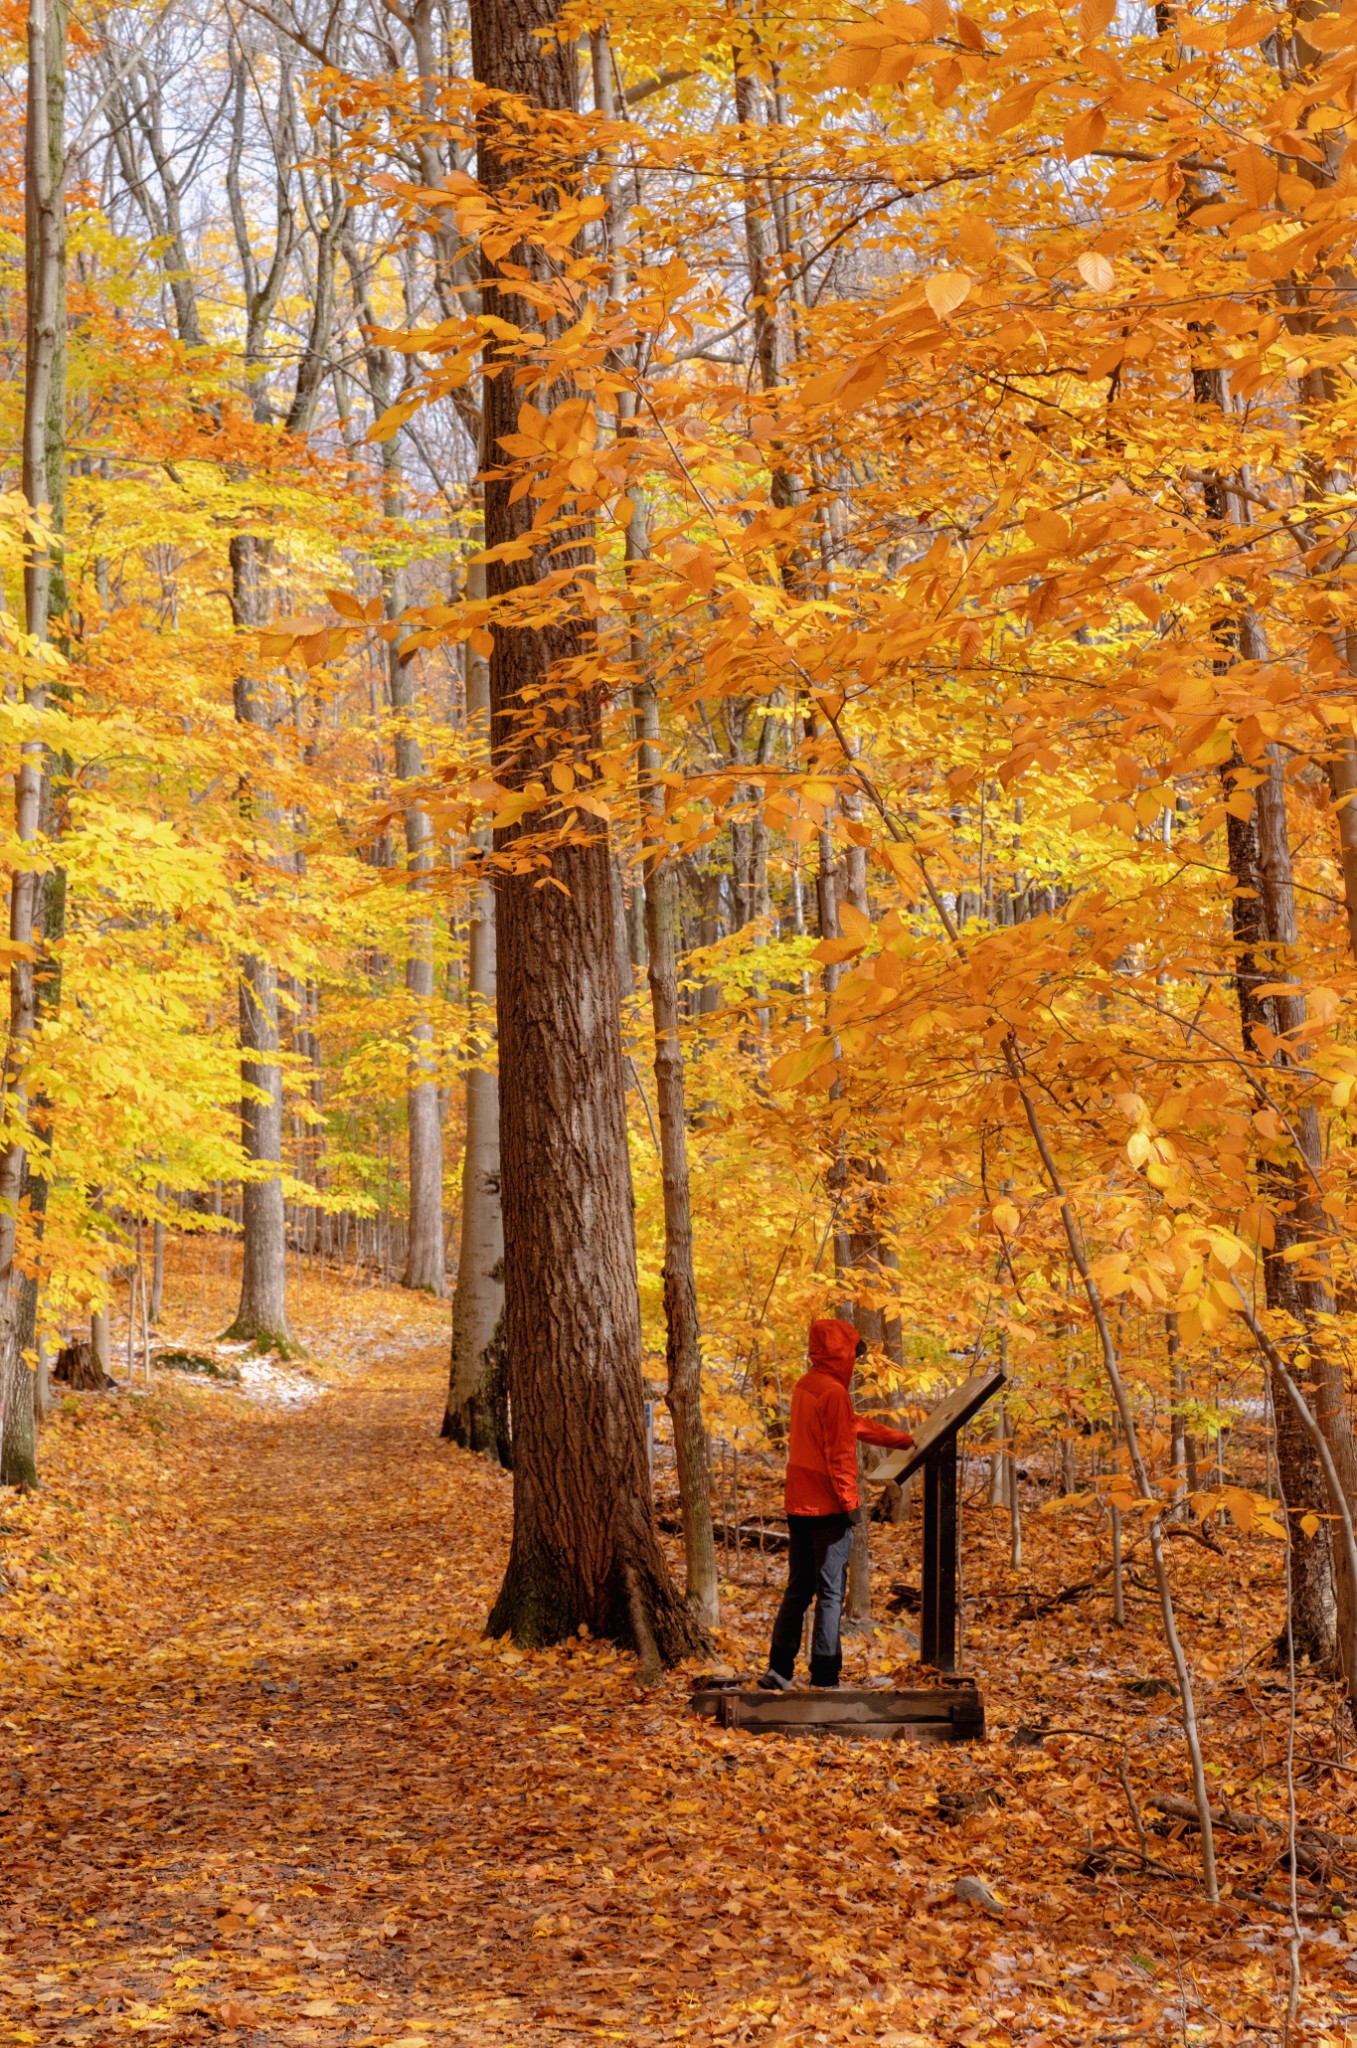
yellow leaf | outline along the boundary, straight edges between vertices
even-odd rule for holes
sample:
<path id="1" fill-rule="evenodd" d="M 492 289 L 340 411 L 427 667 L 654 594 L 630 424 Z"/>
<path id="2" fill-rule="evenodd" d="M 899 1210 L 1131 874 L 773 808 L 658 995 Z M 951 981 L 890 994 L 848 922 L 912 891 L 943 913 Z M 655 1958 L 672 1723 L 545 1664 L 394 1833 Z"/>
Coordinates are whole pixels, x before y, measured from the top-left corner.
<path id="1" fill-rule="evenodd" d="M 850 902 L 844 902 L 839 905 L 839 922 L 843 938 L 851 941 L 859 948 L 866 946 L 873 936 L 873 926 L 870 918 Z"/>
<path id="2" fill-rule="evenodd" d="M 713 589 L 716 572 L 716 560 L 707 548 L 699 546 L 675 545 L 671 550 L 672 559 L 680 574 L 699 594 L 706 595 Z"/>
<path id="3" fill-rule="evenodd" d="M 1230 160 L 1241 198 L 1252 208 L 1263 208 L 1269 206 L 1276 195 L 1278 182 L 1278 165 L 1270 152 L 1250 144 Z"/>
<path id="4" fill-rule="evenodd" d="M 1243 48 L 1261 41 L 1275 30 L 1278 18 L 1270 11 L 1251 5 L 1246 5 L 1231 19 L 1226 32 L 1226 47 L 1233 49 Z M 1348 26 L 1341 17 L 1331 16 L 1326 23 L 1323 17 L 1307 20 L 1305 33 L 1309 39 L 1320 42 L 1314 31 L 1327 27 L 1336 32 L 1340 40 Z"/>
<path id="5" fill-rule="evenodd" d="M 1085 283 L 1095 292 L 1105 293 L 1111 290 L 1116 282 L 1115 270 L 1108 258 L 1098 251 L 1086 251 L 1079 256 L 1076 266 Z"/>
<path id="6" fill-rule="evenodd" d="M 1093 107 L 1073 119 L 1065 129 L 1062 140 L 1063 152 L 1067 162 L 1072 163 L 1102 147 L 1107 135 L 1107 119 L 1101 107 Z"/>
<path id="7" fill-rule="evenodd" d="M 1257 1518 L 1257 1504 L 1253 1494 L 1240 1487 L 1228 1487 L 1222 1490 L 1222 1502 L 1241 1533 L 1248 1533 Z"/>
<path id="8" fill-rule="evenodd" d="M 1318 1025 L 1327 1026 L 1337 1018 L 1342 1005 L 1342 999 L 1338 991 L 1329 987 L 1314 987 L 1307 992 L 1307 1007 L 1310 1018 Z"/>
<path id="9" fill-rule="evenodd" d="M 1299 1527 L 1307 1538 L 1313 1538 L 1319 1530 L 1320 1524 L 1319 1518 L 1313 1511 L 1308 1511 L 1299 1518 Z"/>
<path id="10" fill-rule="evenodd" d="M 1001 1199 L 993 1204 L 990 1213 L 996 1227 L 1003 1235 L 1010 1236 L 1017 1232 L 1020 1222 L 1020 1213 L 1017 1207 L 1011 1200 Z"/>
<path id="11" fill-rule="evenodd" d="M 1072 537 L 1070 523 L 1063 515 L 1054 510 L 1034 508 L 1024 515 L 1024 529 L 1037 545 L 1053 551 L 1063 551 L 1068 548 Z"/>
<path id="12" fill-rule="evenodd" d="M 768 1080 L 774 1089 L 793 1087 L 805 1079 L 833 1055 L 833 1041 L 814 1034 L 808 1034 L 802 1043 L 773 1062 L 769 1069 Z"/>
<path id="13" fill-rule="evenodd" d="M 391 439 L 403 424 L 421 408 L 423 400 L 418 399 L 402 401 L 389 407 L 374 421 L 365 438 L 369 443 L 380 443 Z"/>
<path id="14" fill-rule="evenodd" d="M 1084 0 L 1080 9 L 1079 24 L 1080 34 L 1087 43 L 1097 40 L 1111 24 L 1117 12 L 1117 0 Z"/>
<path id="15" fill-rule="evenodd" d="M 825 73 L 825 84 L 859 90 L 865 89 L 875 78 L 883 52 L 873 49 L 844 48 L 830 60 Z"/>
<path id="16" fill-rule="evenodd" d="M 570 764 L 558 761 L 552 763 L 550 770 L 551 779 L 554 787 L 559 793 L 568 794 L 574 790 L 576 779 L 574 769 Z"/>
<path id="17" fill-rule="evenodd" d="M 925 283 L 925 293 L 928 303 L 937 318 L 941 320 L 957 310 L 970 294 L 973 281 L 968 273 L 956 270 L 936 272 Z"/>

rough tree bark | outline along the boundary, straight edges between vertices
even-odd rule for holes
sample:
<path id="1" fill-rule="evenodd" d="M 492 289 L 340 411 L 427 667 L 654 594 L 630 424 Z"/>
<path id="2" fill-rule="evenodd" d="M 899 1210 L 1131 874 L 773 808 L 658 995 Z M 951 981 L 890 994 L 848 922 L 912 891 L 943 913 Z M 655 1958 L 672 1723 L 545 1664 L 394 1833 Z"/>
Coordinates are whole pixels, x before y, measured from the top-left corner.
<path id="1" fill-rule="evenodd" d="M 605 825 L 586 814 L 581 836 L 553 853 L 549 872 L 501 870 L 497 899 L 501 1154 L 505 1245 L 505 1343 L 513 1365 L 514 1528 L 508 1569 L 488 1627 L 530 1645 L 562 1639 L 585 1625 L 592 1633 L 633 1645 L 649 1669 L 692 1650 L 700 1635 L 671 1582 L 655 1531 L 647 1479 L 640 1364 L 641 1350 L 608 837 Z M 516 626 L 506 617 L 496 628 L 489 672 L 496 776 L 522 787 L 546 761 L 528 741 L 528 719 L 553 676 L 551 755 L 580 769 L 600 741 L 598 685 L 568 671 L 591 650 L 583 618 Z M 479 83 L 536 109 L 576 111 L 577 61 L 573 36 L 559 41 L 553 0 L 472 0 L 472 64 Z M 585 581 L 592 568 L 591 536 L 583 522 L 525 545 L 533 520 L 532 498 L 511 499 L 512 478 L 490 471 L 484 495 L 489 597 L 509 597 L 565 569 Z M 480 114 L 477 173 L 492 198 L 514 185 L 555 210 L 551 176 L 528 162 L 542 142 L 529 113 L 492 99 Z M 504 272 L 553 287 L 552 268 L 540 249 L 522 242 L 483 270 L 484 308 L 521 329 L 541 329 L 543 306 L 516 296 Z M 522 396 L 511 359 L 487 366 L 484 447 L 492 462 L 517 423 Z M 546 414 L 576 394 L 560 377 L 530 395 Z M 511 860 L 532 820 L 496 831 L 497 850 Z"/>
<path id="2" fill-rule="evenodd" d="M 448 1396 L 441 1435 L 508 1464 L 512 1463 L 507 1361 L 503 1343 L 504 1245 L 501 1205 L 498 1082 L 494 1070 L 480 1063 L 467 1072 L 461 1221 Z M 468 982 L 473 1026 L 490 1033 L 496 1004 L 496 938 L 494 885 L 484 877 L 473 884 L 469 906 Z M 469 727 L 488 729 L 490 696 L 489 664 L 483 655 L 467 648 L 466 708 Z M 468 567 L 468 597 L 485 597 L 485 567 L 478 563 Z M 476 833 L 478 852 L 489 852 L 489 831 Z"/>
<path id="3" fill-rule="evenodd" d="M 1324 1268 L 1313 1261 L 1287 1261 L 1285 1250 L 1326 1243 L 1332 1226 L 1324 1205 L 1324 1150 L 1312 1078 L 1305 1075 L 1307 1006 L 1299 986 L 1271 997 L 1285 1049 L 1276 1051 L 1273 1062 L 1312 1084 L 1292 1098 L 1289 1117 L 1294 1145 L 1282 1165 L 1284 1198 L 1275 1204 L 1276 1243 L 1266 1262 L 1285 1271 L 1280 1286 L 1294 1286 L 1309 1354 L 1305 1380 L 1314 1386 L 1311 1403 L 1349 1508 L 1357 1502 L 1357 1461 L 1342 1360 L 1329 1332 L 1335 1304 Z M 1285 786 L 1285 759 L 1275 741 L 1266 747 L 1266 777 L 1255 792 L 1260 900 L 1270 943 L 1269 974 L 1292 984 L 1298 933 Z M 1331 1524 L 1325 1521 L 1309 1546 L 1329 1545 L 1336 1611 L 1332 1642 L 1316 1643 L 1311 1654 L 1341 1668 L 1351 1698 L 1357 1701 L 1357 1595 L 1344 1546 L 1333 1542 Z M 1288 1467 L 1282 1463 L 1282 1430 L 1305 1430 L 1310 1460 L 1317 1463 L 1318 1453 L 1286 1387 L 1274 1387 L 1279 1469 L 1286 1490 Z M 1323 1473 L 1315 1474 L 1324 1514 L 1334 1510 Z M 1261 660 L 1266 650 L 1249 650 Z"/>
<path id="4" fill-rule="evenodd" d="M 1269 933 L 1259 869 L 1259 815 L 1257 805 L 1246 819 L 1227 814 L 1227 852 L 1234 889 L 1231 900 L 1232 935 L 1235 947 L 1235 983 L 1243 1045 L 1260 1072 L 1268 1063 L 1265 1051 L 1278 1027 L 1274 998 L 1260 996 L 1257 989 L 1275 978 L 1269 962 Z M 1327 1523 L 1322 1522 L 1316 1536 L 1308 1541 L 1298 1534 L 1290 1547 L 1291 1604 L 1297 1657 L 1328 1664 L 1335 1654 L 1337 1617 L 1333 1548 Z M 1291 1214 L 1295 1192 L 1288 1166 L 1261 1159 L 1258 1164 L 1260 1188 L 1274 1214 L 1275 1243 L 1263 1260 L 1264 1288 L 1268 1308 L 1286 1311 L 1301 1324 L 1307 1313 L 1296 1266 L 1282 1256 L 1297 1234 Z M 1293 1522 L 1308 1512 L 1327 1513 L 1325 1481 L 1312 1443 L 1284 1390 L 1276 1389 L 1275 1424 L 1278 1471 L 1283 1497 Z M 1266 1108 L 1260 1086 L 1257 1097 L 1260 1111 Z M 1228 789 L 1234 778 L 1228 767 L 1224 777 Z"/>
<path id="5" fill-rule="evenodd" d="M 21 491 L 31 511 L 58 524 L 64 478 L 65 250 L 65 177 L 64 138 L 66 11 L 64 0 L 29 0 L 27 24 L 27 92 L 25 142 L 25 377 L 21 456 Z M 36 1314 L 36 1283 L 16 1266 L 19 1213 L 31 1170 L 25 1073 L 37 1022 L 39 977 L 32 950 L 42 934 L 45 876 L 36 864 L 13 873 L 10 895 L 9 1031 L 3 1078 L 7 1138 L 0 1159 L 0 1483 L 28 1487 L 38 1484 L 33 1381 L 26 1355 Z M 24 572 L 25 629 L 35 644 L 49 640 L 59 550 L 34 538 L 27 548 Z M 14 790 L 16 839 L 31 845 L 40 832 L 44 776 L 42 740 L 32 739 L 22 746 Z M 47 701 L 42 671 L 36 668 L 24 687 L 25 702 L 39 714 Z"/>

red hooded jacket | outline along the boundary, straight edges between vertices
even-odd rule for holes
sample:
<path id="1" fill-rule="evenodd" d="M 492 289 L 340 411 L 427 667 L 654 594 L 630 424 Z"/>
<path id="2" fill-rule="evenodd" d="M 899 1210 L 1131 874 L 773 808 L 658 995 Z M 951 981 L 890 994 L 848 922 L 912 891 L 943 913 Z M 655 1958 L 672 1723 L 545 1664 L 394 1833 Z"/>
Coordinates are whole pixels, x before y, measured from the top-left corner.
<path id="1" fill-rule="evenodd" d="M 784 1506 L 788 1515 L 821 1515 L 854 1511 L 858 1508 L 857 1439 L 901 1449 L 913 1443 L 910 1435 L 856 1414 L 849 1391 L 858 1339 L 856 1327 L 840 1319 L 820 1319 L 810 1324 L 809 1341 L 810 1370 L 798 1381 L 792 1396 Z"/>

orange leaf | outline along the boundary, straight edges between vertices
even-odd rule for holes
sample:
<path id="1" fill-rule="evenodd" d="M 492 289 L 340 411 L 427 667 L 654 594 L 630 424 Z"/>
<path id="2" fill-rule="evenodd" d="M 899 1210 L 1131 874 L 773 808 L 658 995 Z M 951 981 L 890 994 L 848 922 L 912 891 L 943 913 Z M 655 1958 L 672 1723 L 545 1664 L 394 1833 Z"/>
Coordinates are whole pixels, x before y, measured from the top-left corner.
<path id="1" fill-rule="evenodd" d="M 1111 290 L 1116 282 L 1116 274 L 1113 266 L 1106 256 L 1097 251 L 1086 251 L 1078 257 L 1076 266 L 1085 283 L 1095 292 L 1105 293 Z"/>
<path id="2" fill-rule="evenodd" d="M 968 273 L 957 270 L 937 272 L 925 283 L 925 295 L 930 307 L 938 319 L 942 320 L 959 308 L 969 295 L 974 282 Z"/>

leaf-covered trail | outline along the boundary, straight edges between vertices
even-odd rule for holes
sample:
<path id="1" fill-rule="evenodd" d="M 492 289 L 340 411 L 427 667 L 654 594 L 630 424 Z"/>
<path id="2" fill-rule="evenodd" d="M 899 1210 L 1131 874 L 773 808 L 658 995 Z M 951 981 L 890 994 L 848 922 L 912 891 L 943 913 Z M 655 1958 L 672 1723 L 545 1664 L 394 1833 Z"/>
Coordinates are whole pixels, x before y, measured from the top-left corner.
<path id="1" fill-rule="evenodd" d="M 1239 2041 L 1278 2024 L 1285 1962 L 1277 1916 L 1231 1910 L 1213 1919 L 1195 1902 L 1189 1845 L 1175 1852 L 1185 1878 L 1148 1888 L 1077 1875 L 1078 1837 L 1118 1796 L 1043 1754 L 762 1743 L 688 1720 L 681 1677 L 655 1697 L 637 1692 L 630 1660 L 587 1644 L 527 1660 L 480 1635 L 508 1539 L 508 1482 L 434 1438 L 444 1348 L 439 1310 L 370 1294 L 335 1302 L 316 1366 L 332 1391 L 293 1410 L 161 1380 L 153 1396 L 75 1401 L 46 1435 L 48 1483 L 37 1501 L 4 1498 L 0 1561 L 11 1590 L 0 1602 L 0 2040 L 105 2044 L 121 2039 L 328 2044 L 882 2040 L 907 2044 L 1156 2039 Z M 1333 1980 L 1306 1963 L 1308 2039 L 1341 2024 Z M 1005 1890 L 1008 1918 L 998 1923 L 952 1895 L 964 1870 Z M 1346 1977 L 1346 1941 L 1315 1958 Z M 998 1785 L 1003 1809 L 964 1800 Z M 964 1807 L 941 1825 L 938 1793 Z"/>

